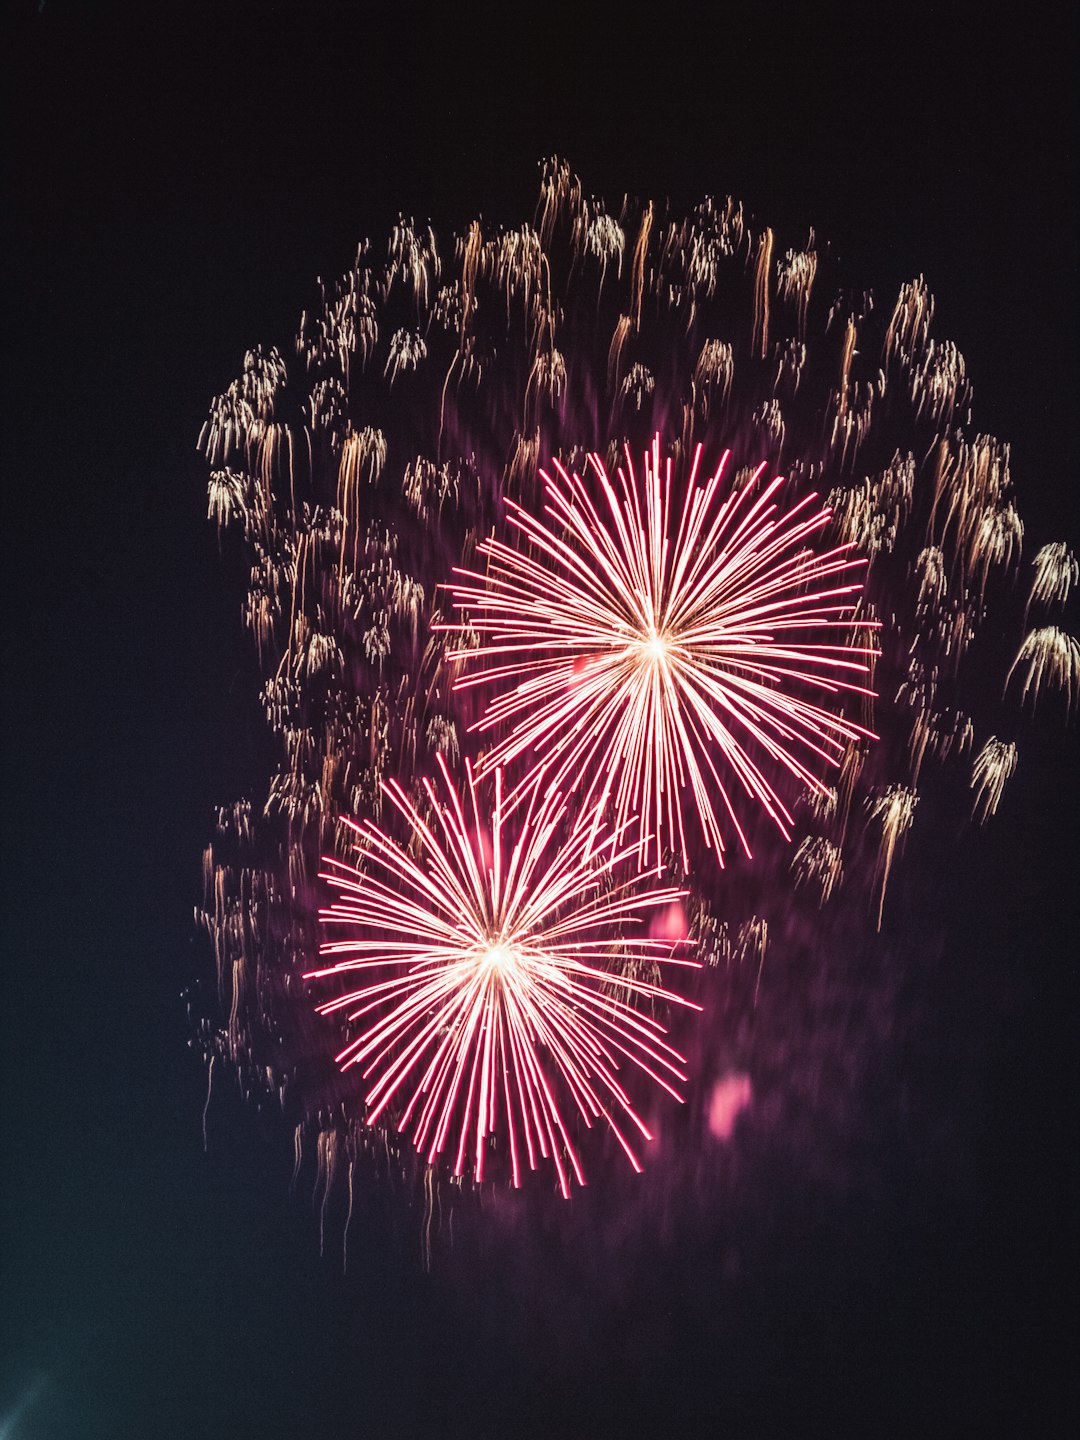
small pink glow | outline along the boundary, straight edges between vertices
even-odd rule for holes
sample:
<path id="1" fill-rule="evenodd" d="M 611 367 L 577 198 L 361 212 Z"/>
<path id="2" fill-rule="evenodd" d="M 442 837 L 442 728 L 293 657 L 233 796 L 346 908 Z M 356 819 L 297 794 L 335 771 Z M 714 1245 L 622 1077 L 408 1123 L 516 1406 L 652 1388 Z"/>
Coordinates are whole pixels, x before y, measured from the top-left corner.
<path id="1" fill-rule="evenodd" d="M 717 1081 L 713 1088 L 709 1103 L 708 1116 L 708 1127 L 713 1136 L 719 1140 L 726 1141 L 731 1138 L 738 1115 L 749 1105 L 752 1099 L 752 1088 L 750 1078 L 744 1073 L 730 1073 Z"/>
<path id="2" fill-rule="evenodd" d="M 567 680 L 570 689 L 577 690 L 584 686 L 599 667 L 603 665 L 604 655 L 591 653 L 575 656 L 571 663 L 570 674 Z"/>
<path id="3" fill-rule="evenodd" d="M 648 932 L 650 939 L 662 940 L 674 943 L 686 941 L 689 937 L 689 925 L 683 905 L 679 901 L 675 901 L 654 913 L 650 918 Z"/>

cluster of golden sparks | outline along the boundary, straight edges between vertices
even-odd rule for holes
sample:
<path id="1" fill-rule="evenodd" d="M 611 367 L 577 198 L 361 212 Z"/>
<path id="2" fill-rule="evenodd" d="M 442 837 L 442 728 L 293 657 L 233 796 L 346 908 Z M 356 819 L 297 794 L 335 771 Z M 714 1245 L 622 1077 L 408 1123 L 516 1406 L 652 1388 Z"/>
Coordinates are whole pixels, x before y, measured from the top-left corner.
<path id="1" fill-rule="evenodd" d="M 1026 572 L 1007 444 L 970 430 L 972 390 L 962 355 L 932 334 L 933 300 L 922 278 L 904 286 L 892 307 L 823 293 L 832 258 L 814 239 L 786 252 L 733 201 L 706 200 L 686 218 L 629 198 L 614 212 L 586 194 L 565 163 L 549 161 L 533 221 L 511 230 L 472 225 L 448 242 L 403 217 L 383 248 L 362 244 L 352 267 L 303 314 L 292 355 L 256 348 L 212 408 L 198 443 L 209 465 L 209 515 L 249 578 L 242 613 L 259 665 L 259 699 L 276 758 L 261 795 L 223 809 L 206 858 L 202 922 L 213 941 L 219 993 L 199 1029 L 211 1066 L 227 1061 L 255 1101 L 272 1100 L 314 1144 L 323 1205 L 375 1140 L 407 1168 L 406 1131 L 428 1165 L 447 1153 L 458 1177 L 553 1164 L 561 1189 L 583 1175 L 578 1132 L 598 1120 L 638 1164 L 625 1130 L 650 1134 L 629 1086 L 642 1075 L 675 1094 L 687 1073 L 655 1010 L 681 998 L 659 980 L 661 966 L 691 964 L 707 1019 L 711 972 L 744 960 L 762 974 L 771 918 L 808 896 L 811 914 L 846 897 L 884 924 L 888 889 L 931 772 L 965 766 L 978 823 L 996 814 L 1019 762 L 1016 734 L 1049 695 L 1080 700 L 1080 645 L 1058 622 L 1079 577 L 1076 557 L 1060 542 L 1041 547 Z M 743 915 L 719 876 L 726 829 L 745 849 L 788 848 L 787 880 Z M 325 909 L 324 964 L 314 965 L 321 857 L 340 898 Z M 346 1025 L 343 1046 L 326 1047 L 332 1021 L 312 1017 L 307 987 Z M 670 932 L 646 915 L 660 905 L 682 917 Z M 1000 697 L 987 724 L 983 695 Z"/>

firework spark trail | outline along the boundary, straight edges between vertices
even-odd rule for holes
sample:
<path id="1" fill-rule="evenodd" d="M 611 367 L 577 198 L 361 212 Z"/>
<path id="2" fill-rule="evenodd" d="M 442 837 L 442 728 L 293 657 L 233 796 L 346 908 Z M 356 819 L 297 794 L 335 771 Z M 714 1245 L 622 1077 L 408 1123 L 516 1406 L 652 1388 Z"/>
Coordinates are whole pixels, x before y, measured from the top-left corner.
<path id="1" fill-rule="evenodd" d="M 665 1038 L 665 1027 L 630 1002 L 670 1002 L 701 1008 L 637 973 L 660 962 L 697 968 L 695 960 L 674 958 L 672 942 L 623 932 L 649 910 L 672 904 L 687 892 L 668 887 L 641 892 L 636 881 L 614 878 L 636 848 L 581 809 L 569 823 L 567 801 L 556 792 L 535 786 L 508 826 L 501 771 L 494 772 L 494 806 L 487 817 L 470 767 L 464 800 L 439 757 L 446 804 L 428 779 L 423 787 L 433 815 L 429 821 L 397 782 L 383 787 L 411 833 L 407 849 L 370 821 L 353 824 L 361 860 L 357 868 L 331 858 L 324 876 L 341 898 L 322 913 L 323 925 L 347 932 L 320 947 L 333 963 L 309 973 L 308 979 L 343 978 L 347 991 L 319 1007 L 323 1014 L 343 1012 L 362 1029 L 336 1057 L 343 1067 L 360 1067 L 365 1078 L 368 1125 L 401 1106 L 397 1121 L 429 1163 L 451 1149 L 454 1173 L 461 1175 L 471 1154 L 474 1179 L 483 1181 L 490 1138 L 505 1131 L 513 1185 L 521 1185 L 523 1159 L 534 1170 L 542 1158 L 554 1164 L 562 1194 L 585 1179 L 573 1136 L 574 1125 L 606 1121 L 636 1171 L 642 1167 L 622 1123 L 652 1139 L 622 1080 L 623 1067 L 640 1071 L 678 1100 L 684 1060 Z"/>
<path id="2" fill-rule="evenodd" d="M 583 787 L 586 804 L 613 797 L 619 826 L 640 817 L 639 858 L 661 864 L 666 842 L 689 864 L 682 795 L 691 791 L 705 842 L 722 856 L 724 840 L 716 812 L 721 804 L 748 855 L 751 851 L 731 796 L 731 775 L 788 837 L 793 818 L 758 756 L 812 789 L 824 788 L 807 761 L 838 765 L 846 742 L 872 735 L 798 694 L 807 688 L 833 696 L 872 693 L 848 677 L 866 675 L 868 648 L 816 639 L 827 632 L 875 629 L 874 623 L 851 618 L 862 586 L 851 574 L 865 564 L 846 543 L 818 553 L 807 547 L 832 518 L 810 494 L 781 515 L 775 498 L 785 479 L 777 477 L 756 493 L 764 464 L 745 487 L 722 497 L 728 454 L 703 486 L 697 480 L 702 446 L 696 449 L 680 507 L 673 505 L 672 462 L 662 464 L 658 436 L 639 483 L 629 451 L 614 487 L 599 456 L 589 456 L 603 502 L 596 504 L 583 478 L 555 462 L 555 478 L 544 472 L 548 524 L 508 501 L 509 519 L 531 547 L 531 554 L 491 538 L 478 548 L 491 561 L 487 575 L 457 571 L 475 584 L 455 583 L 452 601 L 482 638 L 478 648 L 449 655 L 486 667 L 457 681 L 463 687 L 511 684 L 489 704 L 476 729 L 509 728 L 482 761 L 486 769 L 511 763 L 531 751 L 556 787 Z"/>

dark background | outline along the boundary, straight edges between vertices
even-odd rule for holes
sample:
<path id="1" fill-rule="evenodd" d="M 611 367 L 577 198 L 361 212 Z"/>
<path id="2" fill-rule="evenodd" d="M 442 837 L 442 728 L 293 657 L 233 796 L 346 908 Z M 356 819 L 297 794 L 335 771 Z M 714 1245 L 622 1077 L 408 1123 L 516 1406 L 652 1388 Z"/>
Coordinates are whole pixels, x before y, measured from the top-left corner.
<path id="1" fill-rule="evenodd" d="M 975 1091 L 965 1129 L 978 1191 L 966 1212 L 937 1208 L 908 1175 L 898 1176 L 887 1223 L 848 1215 L 763 1293 L 752 1327 L 737 1334 L 722 1308 L 664 1287 L 665 1255 L 648 1255 L 647 1305 L 671 1321 L 657 1333 L 634 1306 L 589 1327 L 573 1367 L 540 1325 L 505 1341 L 489 1278 L 424 1277 L 406 1224 L 372 1200 L 347 1282 L 301 1199 L 288 1198 L 289 1159 L 226 1094 L 205 1156 L 199 1124 L 206 1077 L 187 1045 L 182 992 L 202 958 L 190 921 L 212 806 L 241 789 L 248 747 L 237 612 L 216 553 L 194 441 L 211 397 L 229 382 L 249 344 L 288 342 L 316 275 L 345 270 L 361 235 L 380 239 L 402 211 L 449 231 L 474 213 L 511 222 L 531 213 L 541 155 L 564 154 L 593 193 L 669 195 L 678 206 L 729 191 L 796 245 L 810 223 L 835 246 L 848 277 L 886 296 L 921 271 L 938 299 L 935 332 L 958 342 L 975 383 L 976 426 L 1010 439 L 1028 552 L 1051 539 L 1077 540 L 1074 137 L 1069 96 L 1075 64 L 1065 6 L 1030 6 L 999 21 L 985 9 L 848 7 L 658 6 L 631 22 L 627 9 L 508 7 L 496 23 L 448 6 L 433 23 L 415 6 L 18 6 L 6 24 L 9 266 L 2 326 L 9 363 L 2 418 L 4 456 L 3 1115 L 0 1436 L 720 1435 L 1063 1434 L 1072 1431 L 1076 1242 L 1076 737 L 1048 704 L 997 824 L 959 851 L 943 961 L 951 1021 L 976 1035 L 977 1074 L 952 1074 L 947 1027 L 937 1043 L 941 1084 Z M 980 978 L 1008 1003 L 989 1017 Z"/>

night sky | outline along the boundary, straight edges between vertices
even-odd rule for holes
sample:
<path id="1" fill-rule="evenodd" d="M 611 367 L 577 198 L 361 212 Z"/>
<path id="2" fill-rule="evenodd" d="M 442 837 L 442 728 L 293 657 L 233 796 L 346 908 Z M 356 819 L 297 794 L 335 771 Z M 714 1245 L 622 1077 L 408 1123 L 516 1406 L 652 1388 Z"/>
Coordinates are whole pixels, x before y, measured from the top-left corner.
<path id="1" fill-rule="evenodd" d="M 189 1046 L 183 995 L 208 960 L 191 921 L 213 809 L 248 783 L 254 733 L 235 583 L 218 558 L 195 441 L 208 406 L 254 343 L 287 345 L 316 276 L 345 270 L 362 235 L 381 240 L 401 212 L 449 232 L 474 214 L 509 223 L 531 214 L 541 156 L 565 155 L 592 193 L 665 195 L 686 209 L 706 193 L 732 193 L 794 245 L 811 225 L 834 245 L 848 278 L 885 296 L 921 272 L 937 298 L 935 333 L 957 341 L 975 386 L 975 427 L 1009 440 L 1028 553 L 1049 540 L 1077 541 L 1075 138 L 1068 94 L 1075 69 L 1065 6 L 1027 6 L 1003 22 L 949 5 L 874 19 L 875 7 L 850 7 L 792 24 L 783 6 L 657 7 L 636 22 L 621 7 L 573 24 L 543 7 L 506 8 L 494 27 L 446 8 L 433 24 L 414 6 L 254 5 L 17 5 L 5 26 L 8 267 L 6 302 L 4 714 L 0 1437 L 135 1437 L 1068 1434 L 1077 1420 L 1072 1335 L 1076 1320 L 1077 732 L 1047 703 L 995 826 L 938 848 L 941 951 L 905 978 L 935 1022 L 911 1064 L 886 1082 L 937 1101 L 963 1151 L 965 1185 L 950 1189 L 941 1166 L 881 1165 L 882 1186 L 793 1237 L 786 1229 L 737 1314 L 724 1310 L 721 1248 L 700 1235 L 650 1239 L 609 1304 L 585 1281 L 554 1304 L 514 1291 L 513 1274 L 420 1267 L 415 1213 L 373 1187 L 351 1232 L 355 1264 L 343 1279 L 338 1249 L 321 1258 L 310 1204 L 289 1194 L 290 1148 L 223 1090 L 203 1149 L 204 1067 Z"/>

